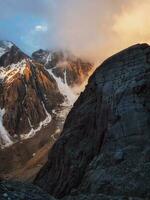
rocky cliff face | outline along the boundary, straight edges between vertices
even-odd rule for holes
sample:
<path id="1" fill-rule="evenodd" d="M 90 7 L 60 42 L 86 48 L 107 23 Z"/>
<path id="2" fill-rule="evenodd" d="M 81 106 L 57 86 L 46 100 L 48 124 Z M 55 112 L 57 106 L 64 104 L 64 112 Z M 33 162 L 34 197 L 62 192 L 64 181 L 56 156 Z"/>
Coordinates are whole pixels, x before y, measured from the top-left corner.
<path id="1" fill-rule="evenodd" d="M 24 183 L 9 181 L 4 181 L 0 182 L 0 199 L 3 200 L 55 200 L 57 199 L 53 197 L 49 195 L 49 194 L 42 190 L 40 188 L 28 183 Z M 113 196 L 101 194 L 79 194 L 81 195 L 67 196 L 62 199 L 65 200 L 131 200 L 129 199 L 136 200 L 143 200 L 143 198 L 133 198 L 122 196 Z"/>
<path id="2" fill-rule="evenodd" d="M 37 176 L 35 183 L 53 196 L 61 198 L 70 195 L 66 199 L 124 199 L 123 196 L 130 199 L 150 199 L 150 106 L 150 47 L 146 44 L 140 44 L 131 47 L 113 56 L 105 61 L 95 72 L 90 79 L 85 91 L 81 94 L 67 118 L 62 134 L 49 153 L 49 159 L 47 163 Z"/>
<path id="3" fill-rule="evenodd" d="M 72 55 L 70 52 L 66 51 L 47 51 L 40 49 L 32 54 L 32 58 L 38 62 L 44 64 L 47 69 L 51 69 L 55 76 L 58 77 L 59 77 L 70 86 L 78 85 L 84 82 L 87 77 L 89 77 L 89 74 L 93 67 L 94 66 L 90 63 L 84 60 L 78 58 Z"/>

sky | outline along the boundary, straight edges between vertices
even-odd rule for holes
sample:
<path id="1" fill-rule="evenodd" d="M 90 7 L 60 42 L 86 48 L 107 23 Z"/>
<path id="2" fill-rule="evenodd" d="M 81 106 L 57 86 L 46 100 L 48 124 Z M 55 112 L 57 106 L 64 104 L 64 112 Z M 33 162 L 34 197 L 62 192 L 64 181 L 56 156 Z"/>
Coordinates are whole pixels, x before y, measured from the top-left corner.
<path id="1" fill-rule="evenodd" d="M 120 50 L 136 43 L 150 43 L 150 22 L 149 18 L 150 0 L 0 0 L 0 40 L 8 40 L 12 41 L 24 51 L 29 54 L 38 49 L 66 49 L 71 51 L 76 55 L 94 62 L 101 61 L 105 59 Z"/>

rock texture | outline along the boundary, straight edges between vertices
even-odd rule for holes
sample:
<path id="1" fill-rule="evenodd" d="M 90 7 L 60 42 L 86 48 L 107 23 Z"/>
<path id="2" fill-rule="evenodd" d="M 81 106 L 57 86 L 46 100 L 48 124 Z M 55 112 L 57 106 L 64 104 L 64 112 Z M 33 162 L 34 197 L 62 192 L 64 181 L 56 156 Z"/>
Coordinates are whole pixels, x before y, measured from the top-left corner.
<path id="1" fill-rule="evenodd" d="M 64 102 L 64 97 L 59 90 L 58 85 L 56 81 L 50 73 L 45 69 L 44 65 L 38 63 L 32 60 L 15 45 L 11 42 L 7 41 L 0 41 L 0 148 L 7 147 L 21 139 L 27 139 L 35 135 L 35 133 L 41 130 L 42 128 L 50 123 L 51 119 L 52 110 L 56 108 L 59 105 Z"/>
<path id="2" fill-rule="evenodd" d="M 16 67 L 8 66 L 8 73 L 1 82 L 0 101 L 0 105 L 1 109 L 6 109 L 3 118 L 3 123 L 5 127 L 11 136 L 17 135 L 18 136 L 26 134 L 30 132 L 31 128 L 36 129 L 41 121 L 44 121 L 48 114 L 48 112 L 51 113 L 54 108 L 59 104 L 63 102 L 63 97 L 60 93 L 58 89 L 57 84 L 55 81 L 41 65 L 34 63 L 29 60 L 22 61 L 24 62 L 18 63 Z"/>
<path id="3" fill-rule="evenodd" d="M 45 192 L 43 191 L 39 188 L 31 184 L 17 182 L 9 181 L 4 181 L 0 182 L 0 199 L 3 200 L 56 200 L 56 199 Z M 68 196 L 62 199 L 65 200 L 131 200 L 129 199 L 136 200 L 143 200 L 140 198 L 130 198 L 123 196 L 112 196 L 101 194 L 96 194 L 98 195 L 92 194 L 87 194 L 89 195 L 81 194 L 80 195 L 72 196 Z"/>
<path id="4" fill-rule="evenodd" d="M 49 159 L 47 163 L 40 172 L 35 180 L 36 184 L 55 197 L 70 199 L 150 199 L 150 106 L 150 47 L 146 44 L 138 44 L 127 49 L 113 56 L 105 61 L 95 72 L 90 79 L 85 91 L 81 94 L 67 118 L 62 134 L 49 153 Z M 69 195 L 72 197 L 64 197 Z"/>
<path id="5" fill-rule="evenodd" d="M 70 52 L 66 51 L 47 51 L 40 49 L 32 54 L 32 58 L 38 62 L 42 64 L 44 64 L 47 69 L 52 69 L 52 72 L 58 77 L 59 77 L 65 81 L 66 78 L 66 81 L 69 86 L 73 86 L 77 84 L 80 84 L 84 82 L 87 77 L 88 79 L 90 71 L 93 69 L 93 65 L 90 63 L 82 59 L 80 59 L 72 55 Z"/>
<path id="6" fill-rule="evenodd" d="M 12 182 L 2 181 L 4 182 L 0 182 L 0 199 L 3 200 L 53 200 L 55 199 L 51 197 L 40 189 L 40 188 L 34 186 L 30 184 L 21 183 L 17 182 Z"/>

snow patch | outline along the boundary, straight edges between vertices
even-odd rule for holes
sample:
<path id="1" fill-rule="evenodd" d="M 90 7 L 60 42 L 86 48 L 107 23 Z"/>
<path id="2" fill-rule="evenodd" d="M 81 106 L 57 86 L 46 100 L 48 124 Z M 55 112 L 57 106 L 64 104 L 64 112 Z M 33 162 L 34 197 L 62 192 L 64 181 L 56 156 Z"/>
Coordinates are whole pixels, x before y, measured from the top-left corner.
<path id="1" fill-rule="evenodd" d="M 38 127 L 35 129 L 34 129 L 32 124 L 31 123 L 30 119 L 28 117 L 29 124 L 31 128 L 30 132 L 27 134 L 21 135 L 21 139 L 28 139 L 34 137 L 36 133 L 42 129 L 42 128 L 46 126 L 51 122 L 52 118 L 51 116 L 47 111 L 43 102 L 41 102 L 46 115 L 46 118 L 42 121 L 40 122 Z"/>
<path id="2" fill-rule="evenodd" d="M 4 48 L 0 47 L 0 57 L 6 53 L 8 51 Z"/>
<path id="3" fill-rule="evenodd" d="M 5 109 L 0 109 L 0 147 L 3 148 L 7 147 L 13 144 L 12 140 L 10 139 L 10 135 L 9 134 L 3 125 L 3 117 L 5 113 Z"/>
<path id="4" fill-rule="evenodd" d="M 0 41 L 0 58 L 2 56 L 10 50 L 13 45 L 14 44 L 8 41 Z"/>
<path id="5" fill-rule="evenodd" d="M 51 53 L 49 53 L 46 59 L 46 63 L 44 64 L 47 64 L 52 61 L 52 57 Z"/>
<path id="6" fill-rule="evenodd" d="M 68 105 L 72 106 L 76 100 L 78 96 L 73 93 L 72 89 L 68 86 L 66 78 L 66 71 L 65 69 L 64 76 L 64 83 L 63 81 L 60 77 L 56 77 L 54 73 L 53 74 L 52 69 L 46 69 L 49 73 L 55 80 L 58 86 L 59 90 L 64 96 L 65 98 L 66 96 L 67 104 Z M 64 104 L 66 107 L 66 103 L 65 105 L 66 101 Z"/>
<path id="7" fill-rule="evenodd" d="M 20 73 L 22 76 L 24 73 L 24 71 L 26 67 L 27 62 L 24 58 L 22 61 L 17 63 L 18 64 L 12 64 L 6 67 L 0 67 L 0 80 L 3 81 L 4 81 L 5 78 L 5 81 L 10 83 L 14 80 L 14 76 L 18 73 Z"/>
<path id="8" fill-rule="evenodd" d="M 5 44 L 3 45 L 9 48 L 11 48 L 14 44 L 12 42 L 8 41 L 4 41 L 1 43 Z"/>

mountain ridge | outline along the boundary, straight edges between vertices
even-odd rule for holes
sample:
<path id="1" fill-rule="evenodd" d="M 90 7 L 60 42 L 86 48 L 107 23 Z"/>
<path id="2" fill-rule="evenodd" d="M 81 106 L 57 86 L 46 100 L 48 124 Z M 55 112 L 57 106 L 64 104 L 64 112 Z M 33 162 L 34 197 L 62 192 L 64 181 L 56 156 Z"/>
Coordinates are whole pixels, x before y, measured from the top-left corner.
<path id="1" fill-rule="evenodd" d="M 80 85 L 83 81 L 89 77 L 89 73 L 92 69 L 93 68 L 93 64 L 90 63 L 83 59 L 81 59 L 71 54 L 70 52 L 66 51 L 56 51 L 44 50 L 40 49 L 32 54 L 32 58 L 36 61 L 42 64 L 44 64 L 46 69 L 51 69 L 54 75 L 59 78 L 60 77 L 65 83 L 64 71 L 66 74 L 66 82 L 69 86 Z"/>
<path id="2" fill-rule="evenodd" d="M 46 105 L 43 104 L 45 109 L 45 105 L 48 109 L 51 113 L 55 106 L 50 106 L 48 101 L 49 98 L 57 96 L 59 102 L 63 102 L 64 100 L 59 101 L 59 96 L 64 96 L 64 98 L 68 99 L 70 104 L 74 104 L 73 103 L 77 97 L 71 90 L 67 82 L 67 75 L 68 77 L 67 70 L 67 65 L 62 72 L 60 67 L 57 71 L 60 71 L 61 76 L 57 76 L 51 69 L 51 60 L 53 64 L 55 59 L 56 60 L 55 65 L 65 59 L 70 59 L 71 56 L 67 53 L 67 57 L 62 51 L 57 52 L 53 52 L 51 57 L 54 57 L 54 59 L 49 59 L 50 55 L 49 51 L 40 50 L 34 53 L 33 54 L 32 58 L 25 54 L 13 43 L 9 41 L 0 41 L 0 48 L 4 50 L 0 57 L 0 72 L 1 88 L 1 92 L 5 90 L 7 95 L 7 93 L 11 94 L 10 92 L 11 88 L 8 92 L 6 90 L 12 86 L 17 87 L 16 90 L 17 100 L 19 96 L 19 93 L 23 95 L 28 87 L 28 83 L 31 83 L 31 87 L 35 89 L 35 91 L 39 97 L 41 96 L 40 93 L 43 95 L 41 99 Z M 5 112 L 3 108 L 6 101 L 9 106 L 11 102 L 3 99 L 7 98 L 5 94 L 1 94 L 1 105 L 3 113 L 1 113 L 1 117 L 4 118 L 4 125 L 9 132 L 14 132 L 13 135 L 17 135 L 14 133 L 19 131 L 14 129 L 14 131 L 11 130 L 11 124 L 15 125 L 13 121 L 8 119 L 9 115 L 9 110 Z M 51 97 L 46 97 L 46 85 L 48 79 L 51 80 L 51 84 L 53 85 L 56 90 L 56 96 L 54 90 L 51 94 Z M 15 85 L 15 81 L 22 85 L 23 86 Z M 32 127 L 31 118 L 29 122 L 30 127 Z M 62 94 L 58 96 L 58 90 Z M 22 119 L 26 125 L 26 120 Z M 41 56 L 37 53 L 43 53 Z M 76 74 L 76 77 L 73 81 L 78 78 Z M 8 96 L 12 101 L 12 97 Z M 73 74 L 75 69 L 73 69 L 72 72 Z M 22 132 L 24 129 L 19 130 Z M 22 128 L 25 125 L 21 125 Z M 53 65 L 52 68 L 56 67 Z M 18 118 L 20 117 L 16 116 L 18 120 Z M 21 79 L 21 82 L 18 80 Z M 41 92 L 45 93 L 44 95 Z M 33 131 L 33 128 L 30 130 Z M 41 60 L 45 60 L 42 62 Z M 41 91 L 44 89 L 45 91 Z M 54 102 L 53 100 L 53 104 L 55 104 Z M 11 89 L 13 90 L 16 88 Z M 46 83 L 43 82 L 46 81 Z"/>
<path id="3" fill-rule="evenodd" d="M 33 176 L 46 160 L 47 158 L 47 151 L 57 139 L 62 129 L 64 121 L 70 109 L 79 95 L 73 89 L 71 85 L 68 85 L 67 78 L 68 75 L 67 70 L 67 66 L 64 66 L 63 70 L 57 68 L 57 71 L 61 71 L 61 76 L 57 76 L 44 60 L 44 63 L 40 63 L 22 52 L 14 43 L 4 41 L 0 43 L 0 48 L 5 47 L 5 52 L 0 58 L 0 133 L 0 162 L 2 163 L 0 166 L 0 176 L 5 177 L 9 177 L 16 176 L 21 179 L 20 174 L 20 170 L 24 170 L 28 177 L 32 179 Z M 33 169 L 29 170 L 26 166 L 29 163 L 34 163 L 35 173 Z M 75 64 L 71 71 L 72 75 L 75 71 Z M 77 76 L 71 81 L 73 82 L 77 80 Z M 23 175 L 25 180 L 26 175 Z M 42 159 L 41 154 L 44 155 Z"/>

